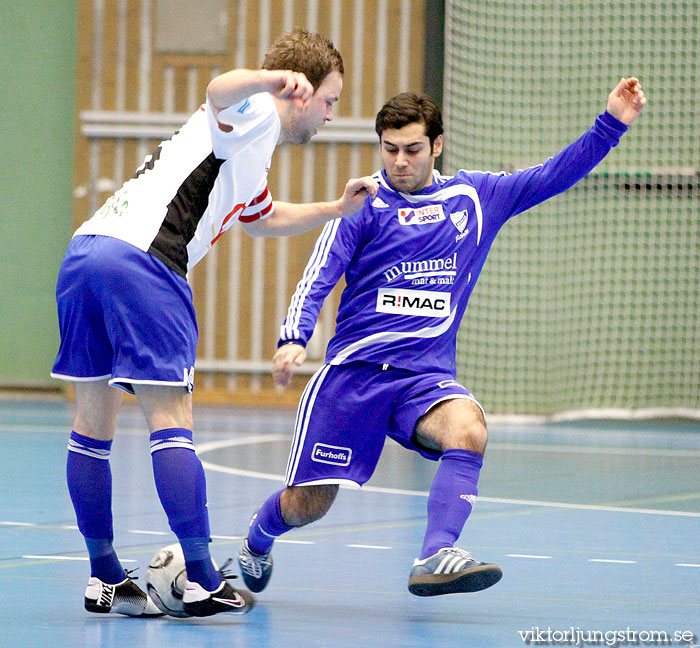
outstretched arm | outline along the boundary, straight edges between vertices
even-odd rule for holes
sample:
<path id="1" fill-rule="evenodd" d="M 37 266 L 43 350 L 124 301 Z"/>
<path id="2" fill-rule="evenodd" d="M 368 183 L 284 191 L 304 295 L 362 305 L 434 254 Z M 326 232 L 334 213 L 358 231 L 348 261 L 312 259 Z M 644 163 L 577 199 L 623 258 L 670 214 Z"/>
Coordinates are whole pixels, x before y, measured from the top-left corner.
<path id="1" fill-rule="evenodd" d="M 274 201 L 274 210 L 268 218 L 257 220 L 250 223 L 242 223 L 244 229 L 248 235 L 253 237 L 264 236 L 288 236 L 298 234 L 316 228 L 333 219 L 348 216 L 355 213 L 361 209 L 366 198 L 376 196 L 379 184 L 372 178 L 368 176 L 349 180 L 341 197 L 335 201 L 298 204 Z"/>
<path id="2" fill-rule="evenodd" d="M 638 78 L 633 77 L 627 78 L 623 77 L 618 84 L 612 91 L 608 97 L 607 110 L 611 115 L 626 125 L 630 125 L 639 116 L 647 101 Z"/>
<path id="3" fill-rule="evenodd" d="M 485 185 L 478 191 L 486 193 L 497 192 L 494 204 L 498 226 L 514 215 L 522 212 L 568 189 L 585 176 L 607 155 L 611 148 L 617 145 L 621 136 L 638 116 L 647 103 L 639 81 L 634 77 L 621 79 L 609 95 L 605 113 L 597 117 L 594 126 L 577 140 L 542 164 L 509 174 L 484 174 Z"/>

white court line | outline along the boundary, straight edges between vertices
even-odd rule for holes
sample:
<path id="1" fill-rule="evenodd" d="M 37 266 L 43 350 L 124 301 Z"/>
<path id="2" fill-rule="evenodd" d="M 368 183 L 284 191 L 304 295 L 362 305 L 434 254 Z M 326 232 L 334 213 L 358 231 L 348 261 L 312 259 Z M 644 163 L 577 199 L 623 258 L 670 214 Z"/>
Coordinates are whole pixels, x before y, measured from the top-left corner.
<path id="1" fill-rule="evenodd" d="M 274 543 L 286 543 L 290 544 L 311 545 L 316 544 L 315 542 L 311 541 L 289 540 L 277 538 Z"/>
<path id="2" fill-rule="evenodd" d="M 551 559 L 552 557 L 553 556 L 539 555 L 516 554 L 506 554 L 507 557 L 521 558 L 532 559 Z"/>
<path id="3" fill-rule="evenodd" d="M 345 546 L 354 548 L 375 549 L 391 549 L 391 547 L 387 546 L 370 545 L 360 544 L 348 544 Z"/>
<path id="4" fill-rule="evenodd" d="M 31 559 L 43 560 L 76 561 L 89 561 L 89 557 L 62 556 L 60 555 L 23 555 L 22 558 Z M 131 559 L 126 559 L 120 558 L 120 562 L 131 562 L 129 563 L 137 562 L 137 560 Z"/>
<path id="5" fill-rule="evenodd" d="M 657 515 L 700 518 L 700 512 L 694 512 L 656 509 L 630 508 L 611 506 L 581 504 L 500 498 L 478 497 L 480 501 L 500 504 L 582 510 L 649 515 Z M 258 443 L 267 443 L 289 440 L 289 436 L 280 434 L 252 435 L 240 439 L 224 440 L 206 443 L 196 446 L 195 450 L 200 459 L 202 454 L 227 447 L 232 447 Z M 284 479 L 283 475 L 233 468 L 205 461 L 201 459 L 202 463 L 205 468 L 213 471 L 249 477 L 272 480 L 280 482 Z M 425 497 L 430 494 L 426 491 L 420 491 L 367 486 L 363 486 L 361 491 Z"/>
<path id="6" fill-rule="evenodd" d="M 700 564 L 684 563 L 678 563 L 674 566 L 683 567 L 700 568 Z"/>
<path id="7" fill-rule="evenodd" d="M 590 558 L 589 562 L 605 563 L 628 564 L 636 564 L 638 561 L 630 560 L 604 559 L 594 558 Z"/>
<path id="8" fill-rule="evenodd" d="M 33 527 L 38 526 L 36 523 L 19 522 L 7 521 L 0 521 L 0 525 L 7 526 Z"/>
<path id="9" fill-rule="evenodd" d="M 170 535 L 170 532 L 144 530 L 136 529 L 126 531 L 129 533 L 136 534 L 156 535 L 163 536 Z"/>
<path id="10" fill-rule="evenodd" d="M 700 457 L 700 450 L 686 449 L 645 448 L 625 447 L 606 447 L 598 446 L 594 447 L 566 445 L 556 446 L 545 444 L 526 444 L 503 442 L 489 443 L 489 450 L 512 450 L 522 452 L 538 452 L 584 454 L 595 454 L 633 456 L 662 456 L 687 458 L 692 457 Z"/>

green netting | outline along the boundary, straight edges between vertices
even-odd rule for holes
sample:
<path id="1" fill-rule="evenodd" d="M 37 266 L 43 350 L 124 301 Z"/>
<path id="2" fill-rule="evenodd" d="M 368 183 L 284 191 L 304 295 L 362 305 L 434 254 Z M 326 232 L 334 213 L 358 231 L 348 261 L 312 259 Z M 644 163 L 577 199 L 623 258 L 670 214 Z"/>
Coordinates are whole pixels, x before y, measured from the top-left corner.
<path id="1" fill-rule="evenodd" d="M 622 76 L 639 76 L 650 104 L 620 144 L 596 170 L 574 188 L 508 223 L 498 236 L 463 320 L 458 347 L 458 376 L 492 413 L 547 414 L 584 410 L 644 410 L 695 415 L 700 412 L 700 196 L 700 81 L 698 77 L 700 2 L 647 1 L 623 2 L 536 2 L 452 0 L 447 7 L 445 94 L 446 142 L 445 173 L 461 169 L 510 170 L 540 163 L 580 135 L 605 108 L 607 94 Z"/>

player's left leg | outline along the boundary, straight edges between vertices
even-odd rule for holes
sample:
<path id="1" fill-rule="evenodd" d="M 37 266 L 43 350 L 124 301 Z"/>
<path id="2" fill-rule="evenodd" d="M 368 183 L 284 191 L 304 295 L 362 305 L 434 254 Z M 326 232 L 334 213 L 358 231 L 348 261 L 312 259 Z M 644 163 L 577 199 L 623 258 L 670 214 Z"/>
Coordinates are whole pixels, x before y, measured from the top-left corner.
<path id="1" fill-rule="evenodd" d="M 187 573 L 187 582 L 183 599 L 186 612 L 193 616 L 207 616 L 221 612 L 245 613 L 252 609 L 254 602 L 250 593 L 236 591 L 224 580 L 213 564 L 209 550 L 210 534 L 204 469 L 194 450 L 192 435 L 192 397 L 187 389 L 178 386 L 134 384 L 133 388 L 149 424 L 153 470 L 157 491 L 171 528 L 177 537 L 184 553 Z"/>
<path id="2" fill-rule="evenodd" d="M 162 615 L 149 598 L 132 580 L 122 566 L 113 547 L 112 498 L 112 476 L 110 466 L 111 448 L 117 414 L 121 400 L 121 392 L 110 387 L 105 380 L 75 382 L 76 415 L 68 447 L 67 481 L 79 528 L 84 537 L 90 560 L 91 573 L 85 593 L 84 604 L 87 611 L 99 613 L 119 613 L 131 616 L 149 617 Z"/>
<path id="3" fill-rule="evenodd" d="M 497 565 L 478 562 L 466 551 L 454 547 L 471 512 L 478 493 L 478 481 L 487 442 L 487 429 L 481 407 L 471 398 L 455 398 L 442 401 L 432 408 L 416 422 L 412 439 L 419 447 L 442 453 L 439 466 L 432 483 L 428 501 L 428 521 L 421 554 L 414 564 L 409 581 L 409 590 L 416 595 L 425 596 L 459 592 L 472 592 L 487 588 L 499 581 L 503 573 Z"/>
<path id="4" fill-rule="evenodd" d="M 80 531 L 84 536 L 90 559 L 91 577 L 112 585 L 120 583 L 124 578 L 124 572 L 113 547 L 112 492 L 112 475 L 110 465 L 111 448 L 121 396 L 119 391 L 109 387 L 106 380 L 75 382 L 76 414 L 68 446 L 67 467 L 67 483 Z"/>
<path id="5" fill-rule="evenodd" d="M 458 538 L 475 502 L 478 492 L 477 485 L 487 441 L 487 431 L 482 411 L 474 401 L 467 399 L 451 399 L 438 404 L 417 421 L 412 438 L 419 446 L 441 452 L 440 464 L 433 480 L 428 501 L 428 523 L 420 558 L 421 560 L 433 555 L 442 548 L 453 546 Z"/>

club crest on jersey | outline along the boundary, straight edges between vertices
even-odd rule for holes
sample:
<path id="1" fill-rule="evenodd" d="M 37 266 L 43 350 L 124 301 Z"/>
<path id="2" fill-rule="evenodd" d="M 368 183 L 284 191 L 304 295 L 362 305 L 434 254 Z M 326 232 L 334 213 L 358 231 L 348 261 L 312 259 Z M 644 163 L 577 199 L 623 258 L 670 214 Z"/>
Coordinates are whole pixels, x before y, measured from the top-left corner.
<path id="1" fill-rule="evenodd" d="M 456 212 L 450 213 L 450 218 L 455 227 L 461 232 L 464 232 L 466 228 L 468 220 L 468 215 L 467 210 Z"/>
<path id="2" fill-rule="evenodd" d="M 401 225 L 423 225 L 435 223 L 446 220 L 446 218 L 441 204 L 437 204 L 414 208 L 400 208 L 398 211 L 398 217 Z"/>
<path id="3" fill-rule="evenodd" d="M 377 312 L 428 317 L 446 317 L 450 315 L 450 293 L 424 290 L 400 289 L 379 289 L 376 308 Z"/>
<path id="4" fill-rule="evenodd" d="M 467 228 L 468 218 L 468 213 L 466 209 L 462 211 L 456 212 L 450 214 L 450 218 L 453 224 L 457 229 L 460 233 L 455 237 L 455 242 L 457 242 L 469 235 L 469 229 Z"/>

